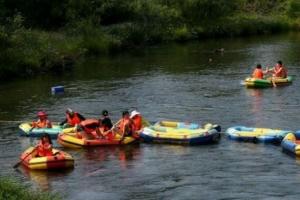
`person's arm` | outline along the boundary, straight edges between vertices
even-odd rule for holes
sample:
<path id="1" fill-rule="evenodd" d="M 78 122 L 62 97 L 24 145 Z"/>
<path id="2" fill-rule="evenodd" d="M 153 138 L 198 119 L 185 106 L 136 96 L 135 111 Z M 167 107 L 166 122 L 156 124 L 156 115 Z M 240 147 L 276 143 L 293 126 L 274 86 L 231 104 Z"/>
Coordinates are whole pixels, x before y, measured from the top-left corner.
<path id="1" fill-rule="evenodd" d="M 32 128 L 35 128 L 36 126 L 36 122 L 32 122 L 31 125 Z"/>
<path id="2" fill-rule="evenodd" d="M 47 128 L 52 128 L 52 124 L 49 120 L 47 123 Z"/>
<path id="3" fill-rule="evenodd" d="M 85 119 L 86 118 L 81 115 L 82 114 L 77 113 L 78 116 L 80 120 L 84 121 Z"/>
<path id="4" fill-rule="evenodd" d="M 113 126 L 111 119 L 108 119 L 107 121 L 107 125 L 110 130 Z"/>
<path id="5" fill-rule="evenodd" d="M 282 72 L 283 68 L 278 68 L 280 69 L 273 71 L 275 72 L 275 76 L 277 76 Z"/>
<path id="6" fill-rule="evenodd" d="M 252 74 L 252 77 L 255 77 L 256 69 L 255 69 Z"/>
<path id="7" fill-rule="evenodd" d="M 66 122 L 67 124 L 67 119 L 66 119 L 59 124 L 61 126 L 65 124 Z"/>
<path id="8" fill-rule="evenodd" d="M 52 150 L 52 145 L 48 143 L 49 144 L 44 144 L 43 147 L 48 150 Z"/>

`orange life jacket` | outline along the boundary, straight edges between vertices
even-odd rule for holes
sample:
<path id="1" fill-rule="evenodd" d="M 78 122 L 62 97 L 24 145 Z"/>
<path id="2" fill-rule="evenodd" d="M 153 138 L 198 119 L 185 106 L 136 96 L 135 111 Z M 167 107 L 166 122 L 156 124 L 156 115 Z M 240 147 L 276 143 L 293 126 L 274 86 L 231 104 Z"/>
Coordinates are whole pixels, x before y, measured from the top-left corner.
<path id="1" fill-rule="evenodd" d="M 275 67 L 275 77 L 282 78 L 286 78 L 287 76 L 287 69 L 282 66 L 283 67 L 276 69 Z"/>
<path id="2" fill-rule="evenodd" d="M 142 119 L 141 115 L 137 115 L 135 116 L 134 116 L 132 120 L 133 120 L 135 131 L 141 130 L 142 128 Z"/>
<path id="3" fill-rule="evenodd" d="M 72 126 L 76 126 L 75 125 L 80 123 L 81 121 L 79 117 L 78 118 L 78 113 L 75 112 L 72 118 L 71 118 L 69 114 L 67 114 L 67 123 Z"/>
<path id="4" fill-rule="evenodd" d="M 258 69 L 256 68 L 253 73 L 252 76 L 253 78 L 262 79 L 263 79 L 264 73 L 263 75 L 263 70 L 262 69 Z"/>
<path id="5" fill-rule="evenodd" d="M 135 130 L 133 121 L 130 119 L 121 119 L 121 121 L 119 125 L 120 131 L 121 129 L 122 134 L 128 135 L 132 135 L 132 134 Z"/>
<path id="6" fill-rule="evenodd" d="M 51 128 L 52 126 L 51 122 L 49 120 L 45 119 L 46 120 L 40 120 L 40 118 L 37 122 L 33 122 L 32 125 L 32 127 L 37 128 Z"/>
<path id="7" fill-rule="evenodd" d="M 42 157 L 45 156 L 51 156 L 53 155 L 52 150 L 52 146 L 51 144 L 47 142 L 48 143 L 43 143 L 41 140 L 38 145 L 37 152 L 38 150 L 38 156 Z"/>

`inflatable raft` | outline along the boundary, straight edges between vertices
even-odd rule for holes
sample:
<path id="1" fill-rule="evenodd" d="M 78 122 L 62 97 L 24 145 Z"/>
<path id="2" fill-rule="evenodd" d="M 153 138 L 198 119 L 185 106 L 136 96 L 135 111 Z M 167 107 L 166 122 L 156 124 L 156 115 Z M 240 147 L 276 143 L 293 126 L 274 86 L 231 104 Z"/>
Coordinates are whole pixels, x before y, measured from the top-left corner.
<path id="1" fill-rule="evenodd" d="M 246 87 L 253 88 L 262 88 L 273 87 L 273 84 L 270 78 L 268 79 L 262 79 L 250 78 L 246 78 L 244 82 Z M 291 84 L 293 80 L 292 76 L 288 76 L 287 78 L 276 78 L 274 81 L 277 87 L 278 86 L 283 86 Z"/>
<path id="2" fill-rule="evenodd" d="M 152 125 L 154 126 L 145 127 L 140 134 L 141 140 L 148 143 L 158 143 L 181 144 L 195 145 L 204 144 L 215 143 L 220 140 L 221 134 L 220 136 L 221 127 L 218 125 L 206 124 L 203 128 L 198 124 L 193 123 L 189 123 L 189 124 L 181 122 L 166 121 L 162 121 Z"/>
<path id="3" fill-rule="evenodd" d="M 296 155 L 296 156 L 300 156 L 300 132 L 298 131 L 297 130 L 296 134 L 290 133 L 285 136 L 281 143 L 282 148 L 284 152 L 290 153 Z"/>
<path id="4" fill-rule="evenodd" d="M 53 125 L 52 128 L 32 128 L 31 123 L 21 123 L 23 124 L 19 125 L 20 133 L 21 136 L 34 137 L 40 137 L 44 134 L 46 133 L 49 134 L 52 139 L 56 139 L 59 133 L 64 132 L 69 132 L 75 129 L 74 128 L 74 127 L 63 129 L 62 128 L 62 127 L 57 125 Z"/>
<path id="5" fill-rule="evenodd" d="M 291 133 L 291 131 L 279 130 L 275 129 L 259 128 L 254 128 L 242 126 L 237 126 L 229 128 L 225 132 L 229 139 L 235 140 L 237 141 L 252 142 L 257 143 L 255 142 L 270 143 L 280 143 L 285 136 L 289 133 Z"/>
<path id="6" fill-rule="evenodd" d="M 79 136 L 83 134 L 79 132 L 70 132 L 68 133 L 60 133 L 58 136 L 58 140 L 57 138 L 58 143 L 65 147 L 72 148 L 78 148 L 96 146 L 118 145 L 123 145 L 130 144 L 136 141 L 137 140 L 133 137 L 125 137 L 122 142 L 121 140 L 121 136 L 118 134 L 114 134 L 110 133 L 114 136 L 96 139 L 89 139 L 86 137 L 81 137 Z"/>
<path id="7" fill-rule="evenodd" d="M 34 150 L 34 147 L 30 147 L 25 151 L 22 154 L 20 158 L 22 161 L 25 157 L 25 159 L 22 163 L 24 166 L 30 169 L 37 170 L 46 170 L 61 169 L 72 168 L 74 165 L 74 160 L 71 155 L 67 154 L 68 153 L 59 150 L 53 149 L 53 156 L 37 157 L 36 158 L 37 152 L 37 150 Z M 29 156 L 27 155 L 30 154 Z"/>

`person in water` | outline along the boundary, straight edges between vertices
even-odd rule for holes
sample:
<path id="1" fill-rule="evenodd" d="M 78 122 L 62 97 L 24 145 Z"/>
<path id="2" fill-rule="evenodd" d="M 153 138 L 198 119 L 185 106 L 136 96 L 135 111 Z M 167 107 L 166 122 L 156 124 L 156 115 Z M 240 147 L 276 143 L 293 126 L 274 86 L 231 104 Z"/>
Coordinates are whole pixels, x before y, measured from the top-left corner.
<path id="1" fill-rule="evenodd" d="M 53 155 L 52 150 L 52 142 L 50 137 L 49 134 L 45 133 L 47 134 L 45 134 L 41 137 L 39 142 L 37 146 L 37 155 L 38 157 L 51 156 Z"/>
<path id="2" fill-rule="evenodd" d="M 68 127 L 73 127 L 79 124 L 80 124 L 81 121 L 85 120 L 85 119 L 82 115 L 77 112 L 75 112 L 71 109 L 69 107 L 66 111 L 66 119 L 62 122 L 60 124 L 61 126 Z"/>
<path id="3" fill-rule="evenodd" d="M 135 130 L 134 122 L 133 121 L 130 117 L 130 115 L 128 111 L 124 111 L 122 114 L 122 119 L 121 117 L 120 122 L 118 126 L 120 133 L 122 137 L 120 141 L 121 142 L 123 141 L 126 136 L 132 136 Z"/>
<path id="4" fill-rule="evenodd" d="M 263 72 L 261 64 L 257 64 L 256 68 L 255 69 L 252 74 L 252 78 L 261 79 L 265 78 L 264 77 L 264 70 Z"/>
<path id="5" fill-rule="evenodd" d="M 31 124 L 32 128 L 52 128 L 52 125 L 50 121 L 48 120 L 46 112 L 43 111 L 39 111 L 37 115 L 39 119 L 35 122 L 31 122 L 33 123 Z"/>

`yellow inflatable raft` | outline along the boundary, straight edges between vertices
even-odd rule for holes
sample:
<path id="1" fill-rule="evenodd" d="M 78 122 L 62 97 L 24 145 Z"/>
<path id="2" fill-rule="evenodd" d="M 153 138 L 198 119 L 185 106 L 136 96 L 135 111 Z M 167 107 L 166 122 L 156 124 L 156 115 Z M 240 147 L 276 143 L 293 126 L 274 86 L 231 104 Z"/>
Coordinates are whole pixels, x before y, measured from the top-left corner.
<path id="1" fill-rule="evenodd" d="M 202 127 L 199 124 L 193 123 L 175 122 L 171 121 L 162 121 L 158 122 L 152 126 L 146 127 L 143 130 L 140 135 L 141 140 L 145 142 L 152 143 L 150 142 L 159 143 L 184 144 L 196 145 L 201 144 L 205 144 L 217 142 L 220 140 L 220 135 L 221 127 L 218 125 L 207 124 Z"/>
<path id="2" fill-rule="evenodd" d="M 65 152 L 55 149 L 52 150 L 54 156 L 37 157 L 37 151 L 34 147 L 30 147 L 25 151 L 22 154 L 20 158 L 22 161 L 23 159 L 22 164 L 26 167 L 30 169 L 39 170 L 46 170 L 61 169 L 72 168 L 74 165 L 74 160 L 71 155 Z"/>

